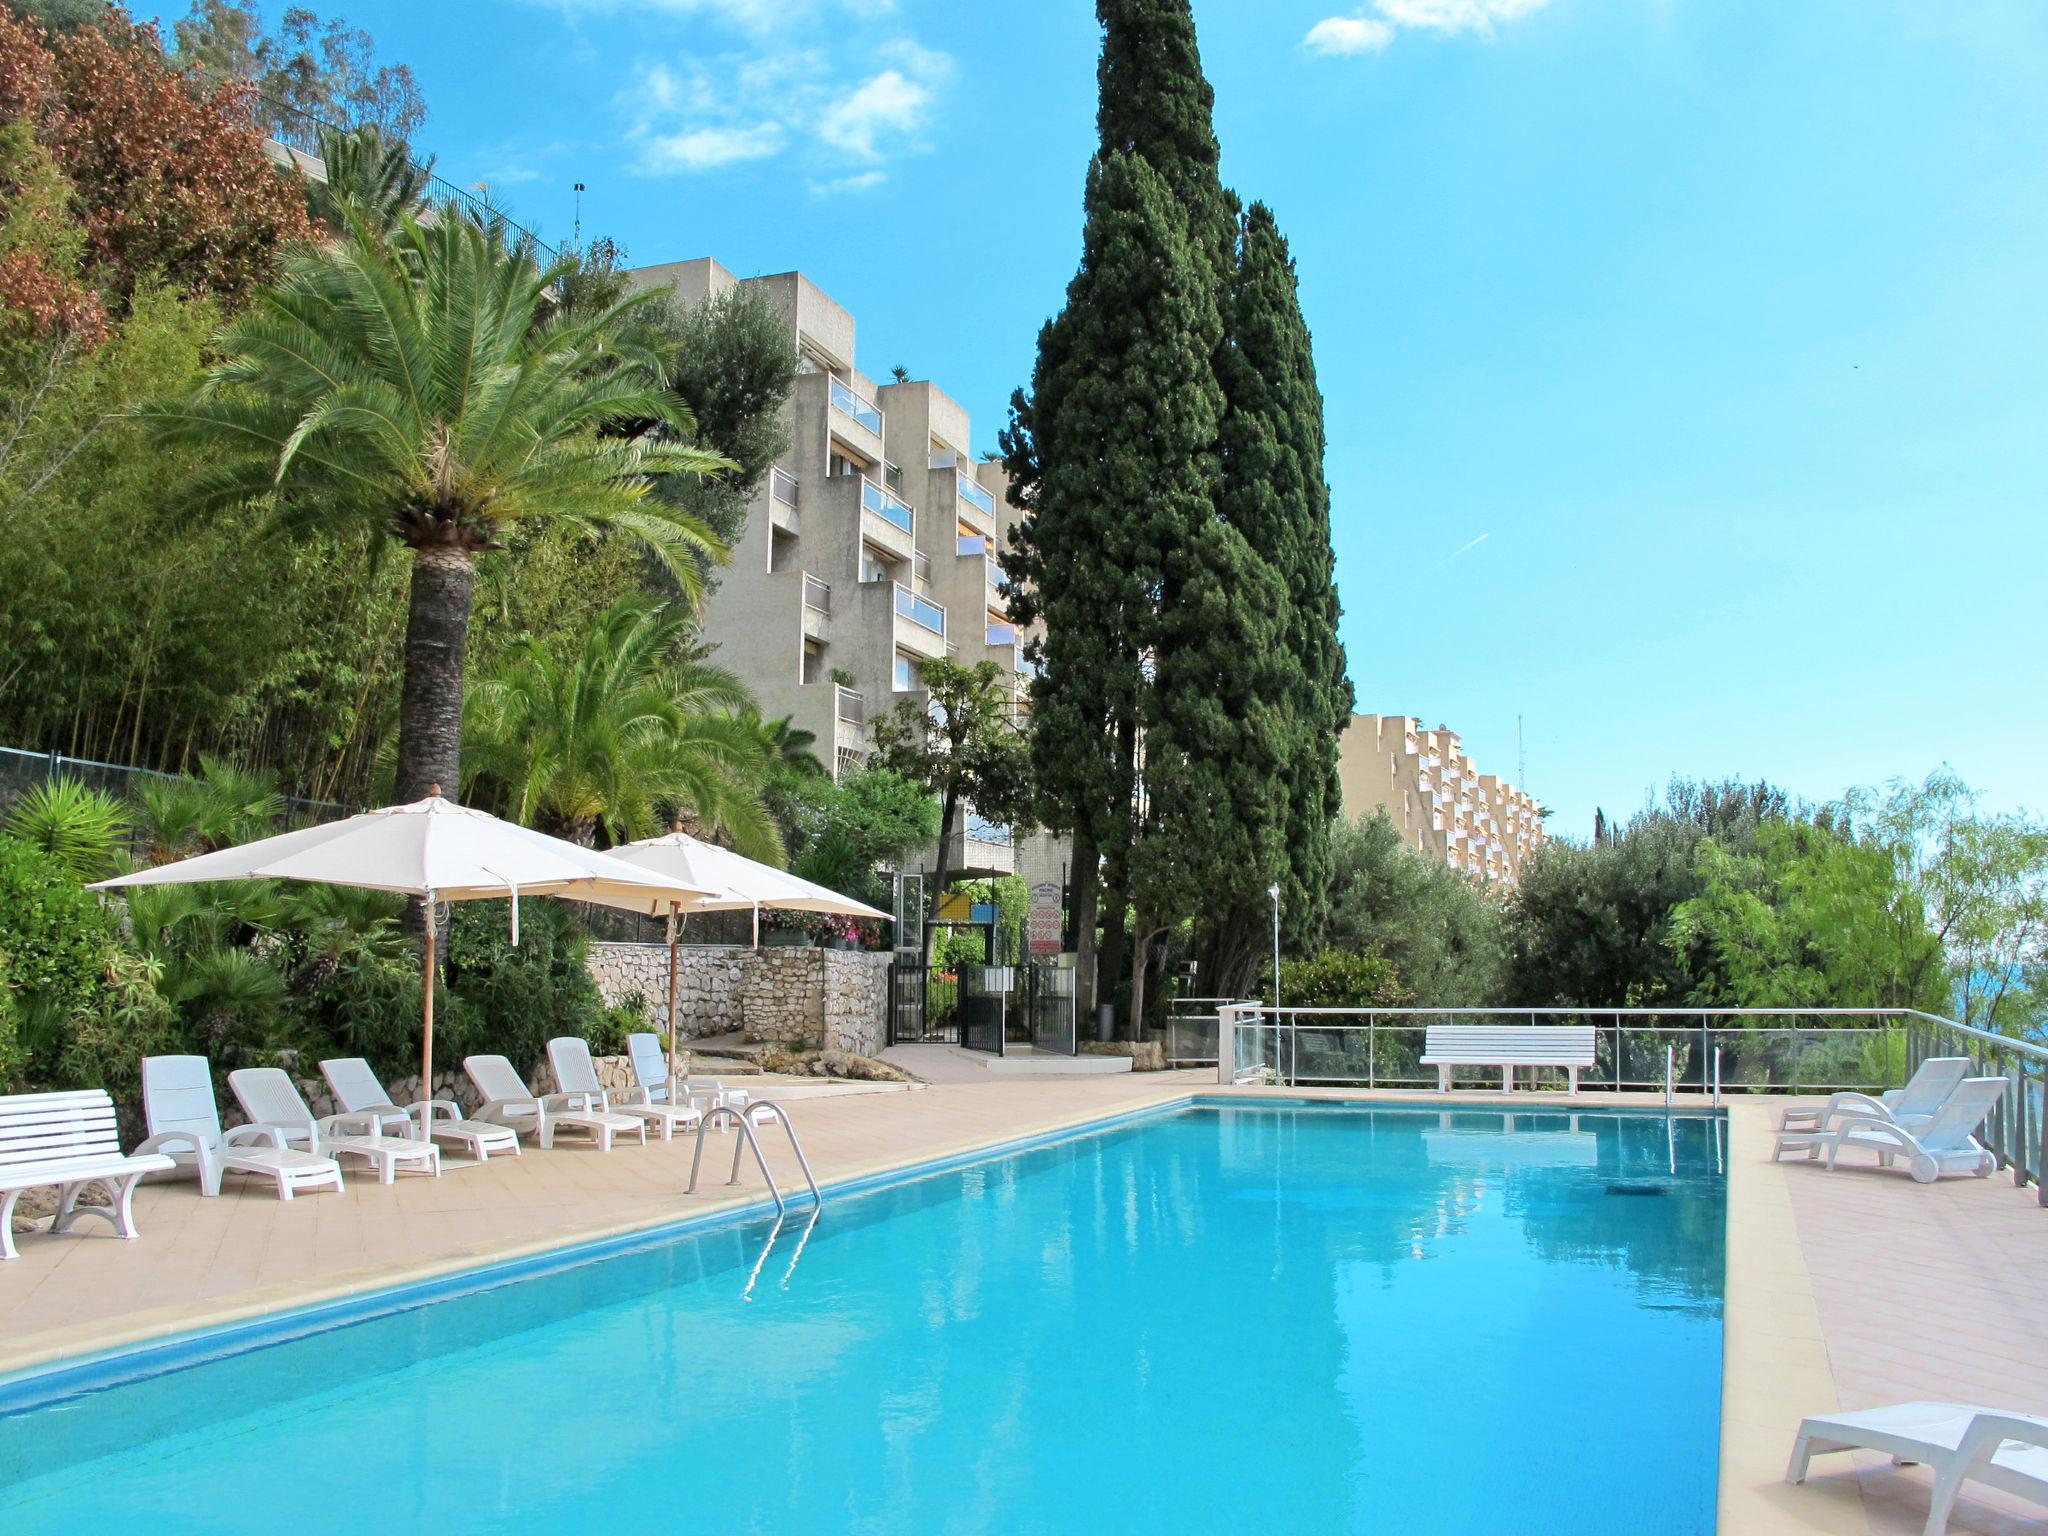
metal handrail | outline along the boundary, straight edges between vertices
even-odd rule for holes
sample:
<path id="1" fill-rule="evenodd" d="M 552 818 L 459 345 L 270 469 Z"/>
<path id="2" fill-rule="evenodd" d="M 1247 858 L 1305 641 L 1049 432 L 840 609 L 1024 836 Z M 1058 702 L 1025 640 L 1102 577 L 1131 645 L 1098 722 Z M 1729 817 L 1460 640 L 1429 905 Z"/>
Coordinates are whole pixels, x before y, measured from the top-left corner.
<path id="1" fill-rule="evenodd" d="M 1308 1081 L 1413 1084 L 1399 1053 L 1387 1067 L 1379 1043 L 1383 1031 L 1398 1043 L 1435 1019 L 1474 1018 L 1589 1021 L 1613 1040 L 1612 1075 L 1603 1072 L 1597 1086 L 1621 1089 L 1627 1080 L 1627 1036 L 1646 1037 L 1700 1047 L 1696 1060 L 1702 1091 L 1711 1063 L 1718 1102 L 1721 1048 L 1746 1039 L 1786 1032 L 1798 1046 L 1802 1020 L 1818 1026 L 1804 1032 L 1817 1037 L 1894 1039 L 1900 1052 L 1867 1059 L 1860 1080 L 1822 1083 L 1789 1078 L 1761 1086 L 1810 1091 L 1897 1086 L 1900 1066 L 1908 1073 L 1932 1054 L 1969 1055 L 1978 1074 L 2002 1076 L 2008 1085 L 1979 1134 L 2001 1168 L 2011 1168 L 2015 1185 L 2036 1184 L 2044 1207 L 2048 1200 L 2048 1047 L 1912 1008 L 1608 1007 L 1273 1007 L 1260 1001 L 1219 1006 L 1215 1054 L 1181 1052 L 1178 1038 L 1199 1021 L 1188 1015 L 1168 1019 L 1168 1062 L 1214 1060 L 1234 1080 L 1240 1075 L 1236 1031 L 1272 1032 L 1271 1061 L 1252 1070 L 1274 1072 L 1290 1084 L 1300 1081 L 1302 1039 L 1364 1033 L 1363 1074 L 1355 1052 L 1318 1063 L 1312 1049 Z M 1714 1028 L 1715 1020 L 1778 1024 L 1778 1029 Z M 1863 1027 L 1828 1021 L 1867 1021 Z"/>
<path id="2" fill-rule="evenodd" d="M 729 1105 L 715 1105 L 700 1117 L 688 1193 L 696 1194 L 706 1134 L 723 1117 L 729 1117 L 742 1134 L 743 1141 L 735 1141 L 733 1163 L 727 1186 L 738 1185 L 742 1151 L 750 1148 L 776 1206 L 778 1218 L 786 1213 L 786 1203 L 768 1166 L 753 1130 L 752 1116 L 763 1111 L 783 1126 L 796 1156 L 815 1206 L 822 1208 L 822 1195 L 795 1128 L 784 1107 L 772 1100 L 749 1104 L 744 1112 Z"/>

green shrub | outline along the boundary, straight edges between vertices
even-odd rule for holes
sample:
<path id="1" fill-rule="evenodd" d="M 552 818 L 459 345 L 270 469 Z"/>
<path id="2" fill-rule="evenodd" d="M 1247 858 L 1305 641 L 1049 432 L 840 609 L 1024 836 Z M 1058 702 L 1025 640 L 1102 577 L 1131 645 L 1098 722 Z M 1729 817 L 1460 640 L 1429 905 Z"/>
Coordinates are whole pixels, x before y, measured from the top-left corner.
<path id="1" fill-rule="evenodd" d="M 1391 962 L 1375 951 L 1362 952 L 1332 948 L 1304 960 L 1283 960 L 1281 967 L 1281 999 L 1284 1007 L 1379 1008 L 1402 1006 L 1408 999 Z M 1270 986 L 1270 966 L 1264 972 Z"/>
<path id="2" fill-rule="evenodd" d="M 587 942 L 574 914 L 563 904 L 542 899 L 521 902 L 521 945 L 510 946 L 508 902 L 470 902 L 453 905 L 447 947 L 447 990 L 457 1005 L 437 1020 L 437 1054 L 445 1047 L 450 1061 L 472 1053 L 503 1053 L 523 1073 L 543 1060 L 548 1039 L 572 1034 L 595 1042 L 609 1038 L 610 1026 L 598 988 L 586 969 Z"/>
<path id="3" fill-rule="evenodd" d="M 171 1010 L 158 988 L 161 974 L 155 963 L 122 943 L 113 914 L 82 886 L 59 857 L 15 839 L 0 837 L 0 995 L 0 1082 L 41 1090 L 103 1087 L 123 1102 L 131 1102 L 139 1085 L 140 1058 L 177 1042 Z"/>
<path id="4" fill-rule="evenodd" d="M 10 980 L 5 954 L 0 952 L 0 1093 L 18 1092 L 22 1087 L 19 1009 Z"/>

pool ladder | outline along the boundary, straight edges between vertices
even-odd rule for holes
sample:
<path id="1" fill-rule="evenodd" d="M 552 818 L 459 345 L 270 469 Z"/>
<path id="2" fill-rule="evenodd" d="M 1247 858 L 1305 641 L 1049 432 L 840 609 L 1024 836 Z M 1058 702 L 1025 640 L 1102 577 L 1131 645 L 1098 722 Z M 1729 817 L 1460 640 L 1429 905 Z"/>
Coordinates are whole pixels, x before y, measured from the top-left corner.
<path id="1" fill-rule="evenodd" d="M 775 1204 L 778 1220 L 786 1213 L 786 1201 L 770 1171 L 753 1129 L 753 1116 L 763 1114 L 782 1125 L 801 1168 L 815 1208 L 822 1210 L 822 1195 L 796 1130 L 784 1106 L 776 1102 L 764 1100 L 748 1104 L 744 1110 L 728 1105 L 717 1105 L 706 1111 L 700 1119 L 688 1193 L 696 1194 L 707 1132 L 727 1117 L 738 1130 L 742 1139 L 735 1141 L 733 1162 L 728 1185 L 739 1184 L 742 1151 L 750 1148 Z"/>

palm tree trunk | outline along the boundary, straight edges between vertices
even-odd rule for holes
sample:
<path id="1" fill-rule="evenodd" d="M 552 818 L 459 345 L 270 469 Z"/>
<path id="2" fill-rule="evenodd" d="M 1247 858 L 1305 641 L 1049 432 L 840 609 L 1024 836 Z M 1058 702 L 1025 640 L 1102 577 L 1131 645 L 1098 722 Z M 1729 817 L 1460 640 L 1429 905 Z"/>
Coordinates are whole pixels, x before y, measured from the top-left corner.
<path id="1" fill-rule="evenodd" d="M 474 582 L 473 554 L 465 550 L 438 545 L 416 548 L 410 584 L 395 786 L 395 801 L 405 804 L 426 797 L 436 783 L 451 800 L 460 794 L 460 743 L 467 634 Z"/>

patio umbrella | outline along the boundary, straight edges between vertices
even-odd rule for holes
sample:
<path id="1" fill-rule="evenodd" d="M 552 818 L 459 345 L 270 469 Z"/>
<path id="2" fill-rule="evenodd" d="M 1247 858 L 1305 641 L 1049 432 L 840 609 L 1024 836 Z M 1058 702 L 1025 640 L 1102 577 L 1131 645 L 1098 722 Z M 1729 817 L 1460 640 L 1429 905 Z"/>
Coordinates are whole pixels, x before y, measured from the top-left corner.
<path id="1" fill-rule="evenodd" d="M 885 919 L 891 915 L 825 887 L 689 835 L 678 824 L 670 834 L 623 845 L 610 850 L 614 858 L 709 891 L 695 901 L 602 896 L 590 898 L 600 903 L 660 915 L 666 908 L 669 955 L 669 1076 L 673 1083 L 677 1067 L 678 916 L 684 911 L 752 910 L 754 947 L 759 945 L 759 914 L 763 908 Z"/>
<path id="2" fill-rule="evenodd" d="M 441 798 L 437 784 L 429 798 L 271 837 L 101 882 L 94 889 L 234 880 L 278 879 L 389 891 L 436 902 L 508 897 L 512 900 L 512 943 L 518 940 L 518 901 L 521 895 L 548 895 L 620 905 L 643 902 L 684 902 L 715 893 L 714 889 L 524 828 Z M 422 1099 L 433 1098 L 433 1008 L 436 926 L 430 919 L 426 926 L 422 1059 Z"/>

